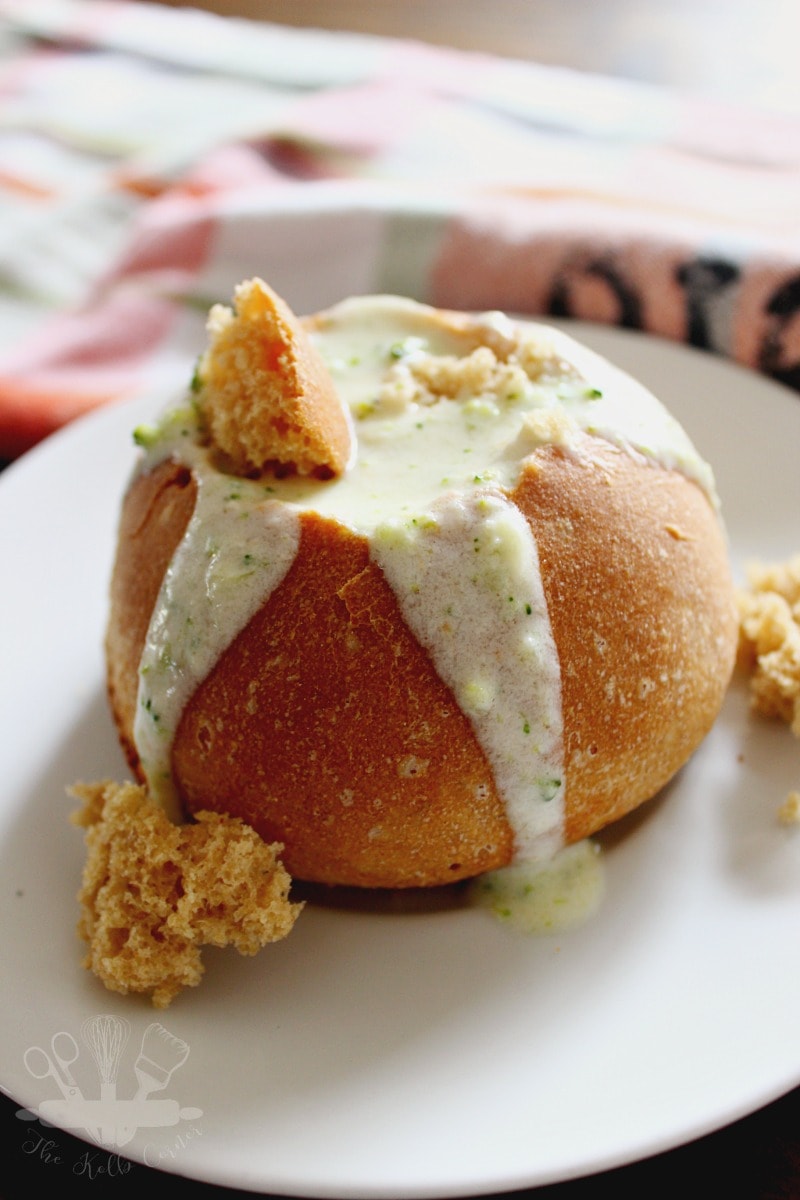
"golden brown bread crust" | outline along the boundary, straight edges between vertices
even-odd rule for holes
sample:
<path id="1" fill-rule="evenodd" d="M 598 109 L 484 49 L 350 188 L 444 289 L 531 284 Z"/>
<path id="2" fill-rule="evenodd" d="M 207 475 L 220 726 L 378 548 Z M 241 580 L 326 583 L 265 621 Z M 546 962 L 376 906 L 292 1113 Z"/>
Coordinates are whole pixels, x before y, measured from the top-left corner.
<path id="1" fill-rule="evenodd" d="M 698 746 L 718 714 L 733 667 L 737 621 L 725 541 L 718 519 L 701 490 L 680 474 L 641 463 L 609 445 L 586 438 L 587 451 L 580 461 L 551 448 L 540 449 L 532 459 L 539 469 L 526 470 L 513 497 L 534 527 L 553 631 L 561 663 L 565 749 L 567 841 L 579 840 L 626 814 L 660 789 Z"/>
<path id="2" fill-rule="evenodd" d="M 242 816 L 268 840 L 284 843 L 283 862 L 294 877 L 321 882 L 384 887 L 440 885 L 509 863 L 513 838 L 487 764 L 469 723 L 401 618 L 394 595 L 369 557 L 366 541 L 330 520 L 304 513 L 300 550 L 284 581 L 220 660 L 186 707 L 173 748 L 174 775 L 188 812 L 210 809 Z M 737 623 L 724 539 L 716 516 L 700 488 L 677 473 L 643 463 L 597 439 L 580 436 L 576 454 L 545 446 L 529 459 L 513 498 L 530 521 L 539 549 L 544 587 L 561 664 L 566 768 L 566 839 L 571 842 L 591 834 L 653 796 L 695 750 L 716 716 L 734 663 Z M 125 501 L 108 630 L 109 690 L 123 745 L 135 769 L 132 731 L 139 657 L 161 576 L 192 512 L 194 486 L 181 466 L 168 462 L 134 482 Z"/>
<path id="3" fill-rule="evenodd" d="M 460 709 L 401 618 L 396 601 L 378 568 L 370 564 L 366 541 L 328 520 L 305 514 L 299 552 L 287 578 L 194 695 L 179 726 L 173 759 L 189 811 L 196 811 L 210 792 L 223 810 L 234 810 L 271 841 L 279 828 L 287 869 L 298 878 L 376 886 L 400 875 L 413 882 L 445 882 L 488 869 L 510 854 L 510 835 L 483 756 Z"/>

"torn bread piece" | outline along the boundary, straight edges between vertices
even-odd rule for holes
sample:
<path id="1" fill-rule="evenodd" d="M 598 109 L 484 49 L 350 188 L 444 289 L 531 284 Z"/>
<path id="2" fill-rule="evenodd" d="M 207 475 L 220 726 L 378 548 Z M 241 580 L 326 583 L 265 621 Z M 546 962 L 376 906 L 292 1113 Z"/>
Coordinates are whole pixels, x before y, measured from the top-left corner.
<path id="1" fill-rule="evenodd" d="M 769 565 L 752 565 L 748 568 L 746 586 L 738 589 L 739 636 L 738 663 L 749 674 L 752 708 L 764 716 L 784 720 L 796 736 L 800 738 L 800 554 L 785 561 Z M 800 824 L 800 794 L 792 791 L 778 810 L 779 821 L 784 824 Z"/>
<path id="2" fill-rule="evenodd" d="M 291 879 L 279 861 L 280 846 L 268 844 L 240 820 L 210 813 L 198 813 L 194 824 L 174 825 L 138 784 L 104 782 L 74 785 L 69 791 L 83 806 L 71 816 L 74 824 L 84 827 L 87 852 L 79 898 L 81 909 L 78 931 L 89 947 L 84 963 L 110 990 L 124 994 L 133 992 L 150 994 L 154 1007 L 165 1008 L 183 988 L 196 986 L 202 978 L 201 946 L 232 946 L 246 956 L 289 934 L 303 905 L 288 901 Z"/>
<path id="3" fill-rule="evenodd" d="M 779 717 L 788 723 L 796 735 L 800 737 L 800 554 L 784 562 L 767 566 L 753 565 L 748 568 L 746 586 L 738 590 L 737 598 L 740 624 L 739 649 L 739 663 L 750 672 L 753 707 L 764 715 Z"/>
<path id="4" fill-rule="evenodd" d="M 196 378 L 199 407 L 212 441 L 225 455 L 234 471 L 244 476 L 269 469 L 326 479 L 343 473 L 352 455 L 351 420 L 321 357 L 290 307 L 261 280 L 255 277 L 240 284 L 235 291 L 233 309 L 223 305 L 212 306 L 208 322 L 209 345 L 200 362 Z"/>

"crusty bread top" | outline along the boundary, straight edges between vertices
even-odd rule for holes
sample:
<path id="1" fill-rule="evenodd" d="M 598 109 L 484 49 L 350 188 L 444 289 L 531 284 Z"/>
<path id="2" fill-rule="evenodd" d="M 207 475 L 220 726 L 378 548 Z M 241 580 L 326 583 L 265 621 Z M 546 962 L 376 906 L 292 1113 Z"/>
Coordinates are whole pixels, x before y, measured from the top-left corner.
<path id="1" fill-rule="evenodd" d="M 351 433 L 347 414 L 325 365 L 289 306 L 261 280 L 256 278 L 241 283 L 235 291 L 234 309 L 215 304 L 208 317 L 209 346 L 200 363 L 197 376 L 199 406 L 213 442 L 226 456 L 235 471 L 241 474 L 256 472 L 268 466 L 324 478 L 342 473 L 351 455 Z"/>

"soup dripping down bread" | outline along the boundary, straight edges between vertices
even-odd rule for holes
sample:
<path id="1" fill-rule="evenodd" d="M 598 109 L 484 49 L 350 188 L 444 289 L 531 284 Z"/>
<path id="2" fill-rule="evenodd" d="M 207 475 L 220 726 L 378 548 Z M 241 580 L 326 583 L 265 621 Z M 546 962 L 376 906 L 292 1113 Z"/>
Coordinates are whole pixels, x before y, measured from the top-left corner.
<path id="1" fill-rule="evenodd" d="M 388 888 L 442 885 L 516 862 L 540 860 L 612 823 L 656 794 L 700 745 L 719 712 L 733 666 L 738 627 L 727 549 L 711 472 L 676 421 L 647 389 L 563 332 L 496 314 L 464 315 L 390 296 L 356 297 L 301 321 L 261 279 L 240 284 L 231 307 L 211 310 L 208 345 L 187 395 L 138 436 L 143 451 L 123 502 L 106 640 L 109 696 L 122 744 L 137 778 L 177 821 L 208 811 L 240 818 L 281 851 L 286 870 L 296 878 L 324 883 Z"/>

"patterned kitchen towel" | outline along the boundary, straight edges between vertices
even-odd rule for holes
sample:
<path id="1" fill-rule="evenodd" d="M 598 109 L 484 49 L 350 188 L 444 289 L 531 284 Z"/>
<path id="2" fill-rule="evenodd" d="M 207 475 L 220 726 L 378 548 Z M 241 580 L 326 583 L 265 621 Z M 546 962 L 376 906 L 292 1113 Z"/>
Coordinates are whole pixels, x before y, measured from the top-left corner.
<path id="1" fill-rule="evenodd" d="M 13 458 L 71 419 L 93 408 L 150 390 L 156 395 L 183 385 L 202 341 L 206 309 L 247 275 L 262 274 L 300 311 L 315 310 L 353 291 L 394 291 L 442 305 L 579 318 L 622 325 L 709 349 L 800 389 L 800 117 L 728 107 L 665 89 L 406 41 L 288 28 L 126 0 L 0 0 L 0 457 Z"/>

